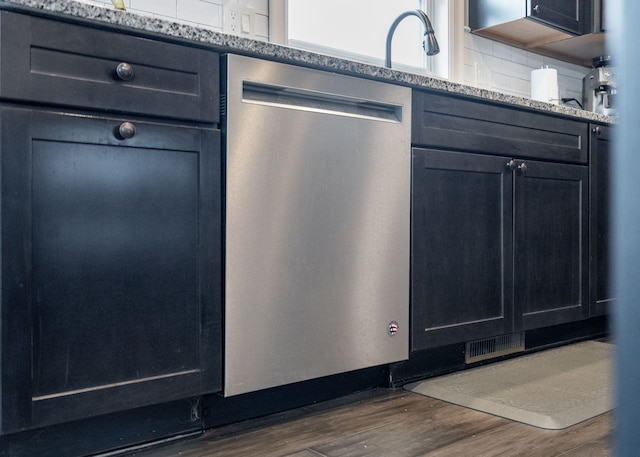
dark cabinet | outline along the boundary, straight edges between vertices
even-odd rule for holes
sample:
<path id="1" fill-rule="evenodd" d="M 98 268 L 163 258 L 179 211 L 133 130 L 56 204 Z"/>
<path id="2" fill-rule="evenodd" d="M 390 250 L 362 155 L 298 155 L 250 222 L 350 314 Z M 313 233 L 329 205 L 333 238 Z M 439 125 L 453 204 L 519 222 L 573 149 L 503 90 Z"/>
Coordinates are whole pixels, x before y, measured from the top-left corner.
<path id="1" fill-rule="evenodd" d="M 512 198 L 513 193 L 512 174 L 503 157 L 414 148 L 413 153 L 411 290 L 412 346 L 414 350 L 506 333 L 513 328 L 513 300 L 511 290 L 512 227 L 513 221 Z"/>
<path id="2" fill-rule="evenodd" d="M 5 99 L 59 106 L 86 108 L 101 111 L 140 114 L 150 116 L 218 123 L 219 119 L 219 66 L 216 54 L 209 51 L 132 36 L 125 33 L 102 30 L 25 15 L 3 12 L 0 16 L 2 23 L 0 30 L 1 49 L 0 54 L 0 94 Z"/>
<path id="3" fill-rule="evenodd" d="M 588 124 L 580 121 L 554 117 L 538 111 L 531 111 L 510 106 L 450 96 L 424 91 L 414 91 L 412 102 L 412 144 L 417 146 L 434 147 L 440 149 L 461 151 L 564 163 L 587 164 L 588 158 L 589 137 Z"/>
<path id="4" fill-rule="evenodd" d="M 5 107 L 1 109 L 2 133 L 2 374 L 2 431 L 7 432 L 192 396 L 220 389 L 221 299 L 220 268 L 221 235 L 219 131 L 135 121 L 136 136 L 125 140 L 117 133 L 124 119 L 82 117 Z"/>
<path id="5" fill-rule="evenodd" d="M 470 28 L 473 33 L 533 52 L 590 68 L 594 57 L 607 54 L 605 43 L 606 20 L 602 0 L 474 0 L 468 2 Z"/>
<path id="6" fill-rule="evenodd" d="M 2 292 L 1 393 L 1 433 L 9 433 L 182 399 L 193 399 L 193 418 L 200 418 L 197 398 L 204 393 L 221 391 L 222 237 L 222 171 L 219 120 L 219 56 L 214 52 L 46 19 L 2 11 L 0 33 L 0 171 Z"/>
<path id="7" fill-rule="evenodd" d="M 412 349 L 416 350 L 574 321 L 587 317 L 588 278 L 586 225 L 588 172 L 586 166 L 517 160 L 504 157 L 414 148 L 413 152 L 412 283 Z"/>
<path id="8" fill-rule="evenodd" d="M 587 166 L 534 161 L 518 161 L 515 169 L 514 206 L 514 258 L 513 293 L 517 319 L 522 319 L 521 324 L 516 321 L 516 331 L 544 327 L 588 318 L 588 170 Z"/>
<path id="9" fill-rule="evenodd" d="M 582 320 L 589 316 L 589 246 L 588 229 L 589 217 L 588 127 L 586 123 L 553 117 L 540 113 L 425 92 L 415 91 L 413 99 L 413 124 L 411 302 L 412 351 Z"/>
<path id="10" fill-rule="evenodd" d="M 577 0 L 573 1 L 559 0 L 532 0 L 527 2 L 529 8 L 528 15 L 531 18 L 572 33 L 579 35 L 590 32 L 591 24 L 591 18 L 592 0 Z"/>
<path id="11" fill-rule="evenodd" d="M 475 0 L 469 3 L 469 24 L 472 30 L 484 29 L 509 24 L 524 18 L 550 26 L 573 35 L 580 35 L 592 32 L 593 0 L 504 0 L 497 3 L 491 0 Z M 517 33 L 517 27 L 513 26 L 511 33 Z M 532 35 L 529 39 L 533 39 L 537 36 Z"/>
<path id="12" fill-rule="evenodd" d="M 590 152 L 590 264 L 591 273 L 590 302 L 592 315 L 599 315 L 607 313 L 614 299 L 611 280 L 612 266 L 611 252 L 612 230 L 610 222 L 611 212 L 611 168 L 612 164 L 611 153 L 611 146 L 612 128 L 604 125 L 592 125 L 591 131 Z"/>
<path id="13" fill-rule="evenodd" d="M 603 33 L 611 30 L 610 27 L 609 20 L 607 12 L 609 11 L 606 5 L 606 0 L 593 0 L 594 2 L 593 15 L 594 13 L 594 21 L 593 33 Z"/>

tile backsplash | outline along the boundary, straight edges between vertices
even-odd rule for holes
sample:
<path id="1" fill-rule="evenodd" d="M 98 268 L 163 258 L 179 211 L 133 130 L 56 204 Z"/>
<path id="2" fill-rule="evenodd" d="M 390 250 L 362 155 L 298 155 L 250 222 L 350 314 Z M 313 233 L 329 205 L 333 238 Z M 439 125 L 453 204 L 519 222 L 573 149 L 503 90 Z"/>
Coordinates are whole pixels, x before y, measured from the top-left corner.
<path id="1" fill-rule="evenodd" d="M 559 98 L 575 98 L 582 103 L 582 79 L 591 70 L 585 67 L 569 63 L 503 44 L 465 31 L 464 36 L 464 78 L 462 82 L 467 85 L 492 90 L 511 95 L 530 98 L 531 90 L 531 71 L 548 66 L 557 70 L 558 78 Z M 578 107 L 574 102 L 566 103 L 574 107 Z"/>
<path id="2" fill-rule="evenodd" d="M 254 9 L 253 38 L 259 40 L 267 41 L 269 36 L 268 27 L 268 0 L 124 0 L 127 11 L 131 12 L 212 29 L 223 33 L 224 10 L 222 5 L 231 4 L 238 4 L 249 7 Z M 110 0 L 105 1 L 97 0 L 77 0 L 84 3 L 112 8 L 112 4 Z"/>
<path id="3" fill-rule="evenodd" d="M 559 98 L 574 98 L 581 101 L 582 79 L 589 69 L 516 48 L 466 32 L 464 34 L 464 70 L 462 83 L 475 87 L 487 89 L 511 95 L 530 98 L 531 90 L 531 70 L 548 66 L 558 70 Z M 266 41 L 269 39 L 269 0 L 125 0 L 125 5 L 128 11 L 200 26 L 224 33 L 224 5 L 231 3 L 254 8 L 253 38 Z M 84 3 L 112 7 L 111 1 L 93 0 L 78 0 Z"/>

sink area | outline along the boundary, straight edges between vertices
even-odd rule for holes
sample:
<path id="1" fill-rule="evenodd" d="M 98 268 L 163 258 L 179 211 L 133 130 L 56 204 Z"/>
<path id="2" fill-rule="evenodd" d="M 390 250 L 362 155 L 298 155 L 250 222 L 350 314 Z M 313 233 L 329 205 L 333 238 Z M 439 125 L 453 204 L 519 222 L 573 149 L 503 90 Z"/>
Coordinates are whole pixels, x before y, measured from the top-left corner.
<path id="1" fill-rule="evenodd" d="M 117 11 L 69 0 L 53 2 L 26 0 L 6 0 L 2 3 L 13 8 L 34 7 L 43 12 L 59 13 L 74 17 L 93 20 L 107 24 L 126 27 L 142 33 L 149 32 L 182 41 L 186 39 L 200 45 L 204 45 L 217 50 L 261 57 L 265 59 L 291 63 L 370 79 L 374 79 L 412 87 L 436 90 L 458 95 L 476 97 L 492 101 L 534 109 L 597 122 L 612 122 L 612 118 L 567 106 L 545 103 L 440 79 L 391 69 L 288 47 L 276 44 L 216 32 L 212 30 L 141 15 L 128 11 Z"/>

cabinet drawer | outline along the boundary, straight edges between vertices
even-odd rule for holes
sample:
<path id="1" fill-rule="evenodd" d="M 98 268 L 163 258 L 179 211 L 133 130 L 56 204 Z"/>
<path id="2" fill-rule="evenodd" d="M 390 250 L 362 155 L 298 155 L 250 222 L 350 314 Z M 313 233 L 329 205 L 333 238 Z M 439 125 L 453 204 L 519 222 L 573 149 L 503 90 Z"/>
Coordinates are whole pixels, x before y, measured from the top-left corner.
<path id="1" fill-rule="evenodd" d="M 571 120 L 526 110 L 426 92 L 414 91 L 412 113 L 412 144 L 419 146 L 426 146 L 481 153 L 499 154 L 514 157 L 532 158 L 573 163 L 586 163 L 588 155 L 588 123 Z"/>
<path id="2" fill-rule="evenodd" d="M 0 96 L 8 99 L 100 110 L 212 122 L 219 122 L 219 58 L 214 52 L 61 22 L 6 12 L 1 12 Z"/>

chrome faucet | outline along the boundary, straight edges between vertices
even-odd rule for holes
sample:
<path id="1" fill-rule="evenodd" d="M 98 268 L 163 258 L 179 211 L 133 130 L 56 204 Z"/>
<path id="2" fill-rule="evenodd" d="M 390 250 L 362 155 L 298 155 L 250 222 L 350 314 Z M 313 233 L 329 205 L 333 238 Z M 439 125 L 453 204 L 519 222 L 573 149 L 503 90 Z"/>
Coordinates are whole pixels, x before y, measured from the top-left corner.
<path id="1" fill-rule="evenodd" d="M 422 22 L 425 29 L 423 47 L 428 56 L 432 56 L 438 54 L 440 51 L 431 22 L 426 13 L 420 10 L 411 10 L 405 12 L 398 16 L 392 24 L 388 33 L 386 41 L 386 56 L 385 65 L 387 68 L 391 68 L 391 44 L 393 35 L 398 24 L 406 17 L 412 15 L 417 16 Z"/>

